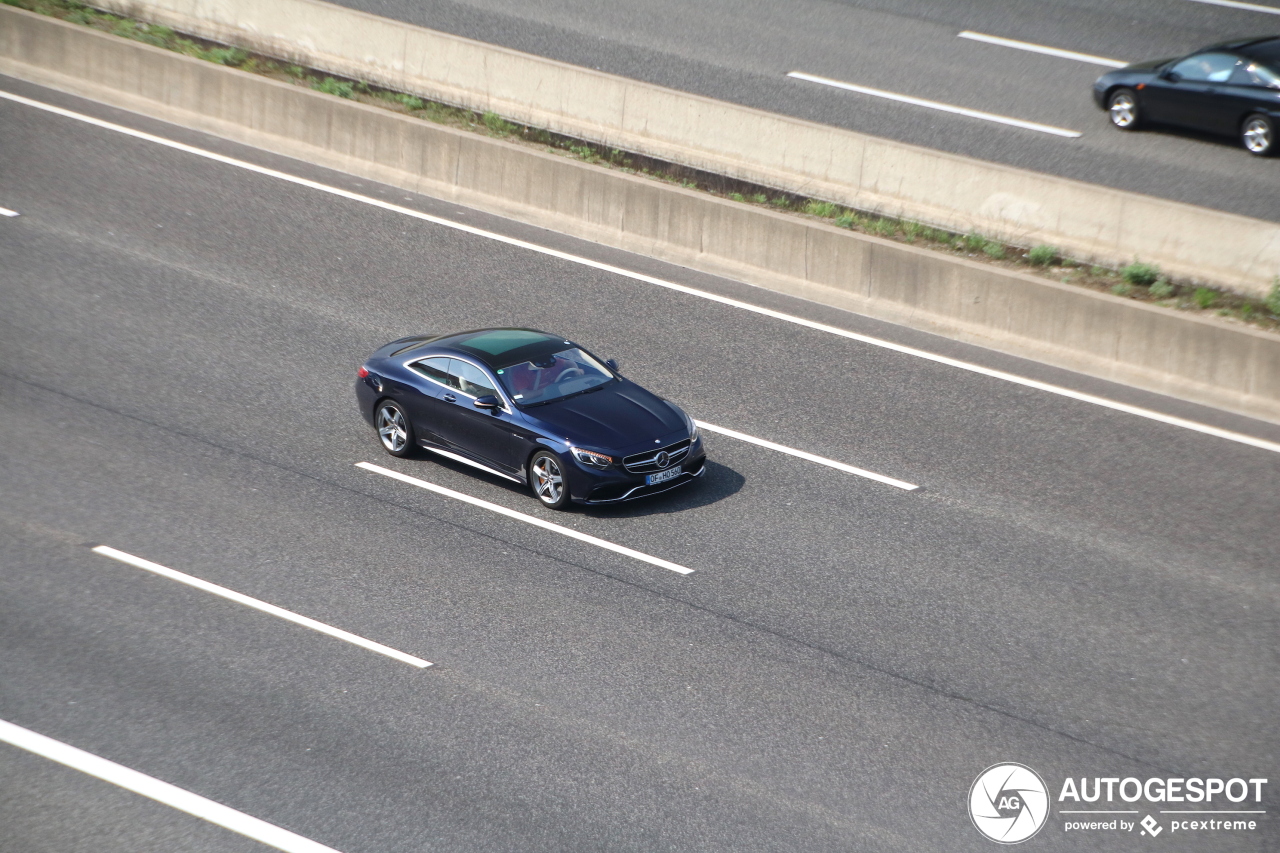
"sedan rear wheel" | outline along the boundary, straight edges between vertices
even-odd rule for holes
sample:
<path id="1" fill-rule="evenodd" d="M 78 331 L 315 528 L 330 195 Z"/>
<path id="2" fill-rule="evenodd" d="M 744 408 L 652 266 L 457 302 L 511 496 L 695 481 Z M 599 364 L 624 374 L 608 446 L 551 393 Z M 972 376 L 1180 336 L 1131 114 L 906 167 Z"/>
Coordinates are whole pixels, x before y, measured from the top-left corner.
<path id="1" fill-rule="evenodd" d="M 1132 89 L 1121 88 L 1114 91 L 1108 99 L 1108 114 L 1113 125 L 1122 130 L 1133 130 L 1139 127 L 1141 122 L 1141 115 L 1136 93 Z"/>
<path id="2" fill-rule="evenodd" d="M 1272 156 L 1276 150 L 1276 144 L 1275 125 L 1272 119 L 1262 114 L 1255 114 L 1248 117 L 1243 124 L 1241 130 L 1241 137 L 1244 147 L 1253 154 L 1259 156 Z"/>
<path id="3" fill-rule="evenodd" d="M 553 509 L 562 509 L 569 503 L 569 492 L 560 461 L 555 455 L 545 451 L 540 451 L 532 457 L 529 466 L 530 484 L 535 494 L 543 504 Z"/>
<path id="4" fill-rule="evenodd" d="M 414 435 L 412 425 L 401 406 L 393 400 L 383 400 L 378 405 L 375 412 L 375 426 L 384 449 L 393 456 L 404 457 L 412 453 L 415 447 Z"/>

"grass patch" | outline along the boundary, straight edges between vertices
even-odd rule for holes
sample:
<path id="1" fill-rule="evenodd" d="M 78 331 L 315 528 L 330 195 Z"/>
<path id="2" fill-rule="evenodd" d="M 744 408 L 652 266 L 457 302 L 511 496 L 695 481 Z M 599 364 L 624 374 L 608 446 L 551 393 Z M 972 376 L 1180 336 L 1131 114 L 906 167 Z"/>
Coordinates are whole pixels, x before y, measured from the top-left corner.
<path id="1" fill-rule="evenodd" d="M 1176 293 L 1176 289 L 1164 276 L 1158 278 L 1154 283 L 1150 285 L 1149 292 L 1152 297 L 1158 299 L 1166 299 L 1171 297 Z"/>
<path id="2" fill-rule="evenodd" d="M 514 135 L 519 131 L 517 126 L 503 119 L 495 113 L 491 112 L 485 112 L 482 116 L 482 122 L 487 129 L 495 136 L 509 136 Z"/>
<path id="3" fill-rule="evenodd" d="M 1135 262 L 1123 268 L 1120 272 L 1124 281 L 1133 286 L 1142 286 L 1146 287 L 1151 285 L 1160 277 L 1160 270 L 1158 266 L 1139 262 Z"/>
<path id="4" fill-rule="evenodd" d="M 1273 279 L 1273 284 L 1264 302 L 1265 306 L 1270 313 L 1276 317 L 1280 317 L 1280 275 Z"/>
<path id="5" fill-rule="evenodd" d="M 1056 264 L 1059 258 L 1058 250 L 1053 246 L 1045 244 L 1041 244 L 1032 248 L 1027 254 L 1027 261 L 1034 266 L 1050 266 Z"/>
<path id="6" fill-rule="evenodd" d="M 1004 260 L 1006 256 L 1006 250 L 1003 244 L 995 241 L 986 241 L 982 247 L 982 251 L 989 257 L 994 260 Z"/>
<path id="7" fill-rule="evenodd" d="M 818 217 L 825 218 L 833 218 L 839 213 L 839 208 L 836 204 L 824 201 L 810 200 L 804 206 L 803 210 L 807 214 Z"/>
<path id="8" fill-rule="evenodd" d="M 1203 287 L 1197 287 L 1193 293 L 1193 300 L 1197 306 L 1202 310 L 1206 310 L 1211 308 L 1217 303 L 1219 296 L 1218 292 L 1212 289 Z"/>
<path id="9" fill-rule="evenodd" d="M 315 90 L 326 94 L 333 95 L 347 99 L 351 99 L 355 97 L 355 90 L 354 85 L 350 82 L 338 80 L 332 77 L 326 77 L 322 80 L 312 82 L 311 87 Z"/>

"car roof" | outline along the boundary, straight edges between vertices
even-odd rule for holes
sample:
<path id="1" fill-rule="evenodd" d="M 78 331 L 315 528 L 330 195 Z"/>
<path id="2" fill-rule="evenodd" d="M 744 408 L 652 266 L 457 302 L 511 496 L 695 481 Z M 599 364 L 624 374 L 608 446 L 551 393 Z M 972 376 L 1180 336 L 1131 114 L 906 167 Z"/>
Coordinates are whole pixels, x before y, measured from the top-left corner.
<path id="1" fill-rule="evenodd" d="M 1263 39 L 1258 39 L 1236 49 L 1238 53 L 1250 59 L 1259 60 L 1273 66 L 1280 58 L 1280 36 L 1273 36 Z"/>
<path id="2" fill-rule="evenodd" d="M 491 328 L 477 330 L 441 337 L 429 342 L 430 349 L 443 348 L 467 355 L 494 369 L 548 356 L 563 349 L 571 343 L 564 338 L 537 330 L 525 328 Z"/>
<path id="3" fill-rule="evenodd" d="M 1280 35 L 1270 35 L 1262 37 L 1238 38 L 1213 44 L 1195 51 L 1196 54 L 1214 50 L 1229 50 L 1238 52 L 1252 57 L 1255 51 L 1270 51 L 1267 58 L 1274 58 L 1276 50 L 1280 49 Z"/>

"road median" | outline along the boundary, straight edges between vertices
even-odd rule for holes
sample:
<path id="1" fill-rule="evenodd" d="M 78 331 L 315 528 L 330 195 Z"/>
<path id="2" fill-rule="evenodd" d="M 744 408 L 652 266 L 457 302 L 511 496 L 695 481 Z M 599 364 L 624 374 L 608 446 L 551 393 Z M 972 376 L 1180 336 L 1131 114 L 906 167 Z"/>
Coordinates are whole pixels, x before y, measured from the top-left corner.
<path id="1" fill-rule="evenodd" d="M 1117 381 L 1280 423 L 1280 337 L 1171 311 L 905 245 L 626 174 L 498 139 L 454 129 L 0 6 L 0 72 L 315 163 L 669 261 Z"/>

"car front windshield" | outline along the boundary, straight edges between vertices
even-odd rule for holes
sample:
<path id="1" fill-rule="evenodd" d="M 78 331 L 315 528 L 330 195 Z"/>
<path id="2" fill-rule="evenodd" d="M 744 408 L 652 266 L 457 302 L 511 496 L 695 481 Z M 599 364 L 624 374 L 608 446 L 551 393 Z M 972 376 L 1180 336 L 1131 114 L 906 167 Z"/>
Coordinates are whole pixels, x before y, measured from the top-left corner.
<path id="1" fill-rule="evenodd" d="M 573 347 L 545 357 L 510 365 L 496 371 L 497 377 L 510 397 L 521 406 L 537 405 L 550 402 L 597 388 L 613 380 L 613 376 L 610 371 L 581 349 Z"/>

